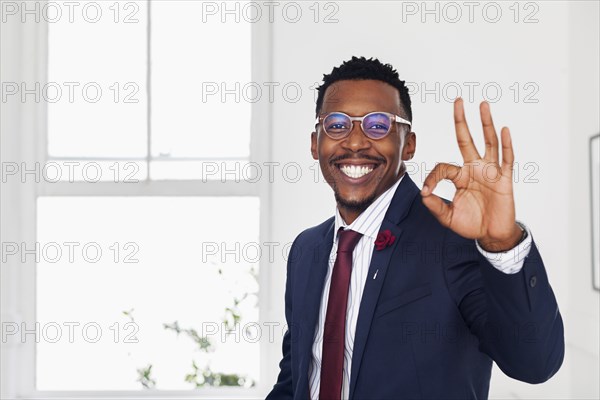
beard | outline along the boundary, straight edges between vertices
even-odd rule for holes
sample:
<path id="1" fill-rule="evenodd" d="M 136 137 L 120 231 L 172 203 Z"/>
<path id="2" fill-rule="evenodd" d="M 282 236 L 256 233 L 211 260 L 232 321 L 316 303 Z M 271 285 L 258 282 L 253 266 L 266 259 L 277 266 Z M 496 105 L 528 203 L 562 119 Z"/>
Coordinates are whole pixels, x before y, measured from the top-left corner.
<path id="1" fill-rule="evenodd" d="M 370 206 L 376 198 L 376 193 L 374 192 L 365 198 L 361 200 L 348 200 L 343 198 L 339 193 L 337 187 L 334 187 L 334 195 L 339 207 L 344 208 L 350 211 L 356 212 L 360 214 Z"/>

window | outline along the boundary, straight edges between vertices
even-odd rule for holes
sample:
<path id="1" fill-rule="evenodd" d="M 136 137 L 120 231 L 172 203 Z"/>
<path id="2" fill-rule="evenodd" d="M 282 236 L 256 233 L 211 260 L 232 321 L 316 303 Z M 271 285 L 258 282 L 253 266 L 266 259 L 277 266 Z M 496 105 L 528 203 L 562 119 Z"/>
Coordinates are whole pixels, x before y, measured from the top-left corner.
<path id="1" fill-rule="evenodd" d="M 221 388 L 210 393 L 227 397 L 235 389 L 251 396 L 261 382 L 261 347 L 269 344 L 260 339 L 264 295 L 261 288 L 259 245 L 268 237 L 268 191 L 265 183 L 253 181 L 250 166 L 268 156 L 267 104 L 247 100 L 253 89 L 252 81 L 268 81 L 267 47 L 267 26 L 233 15 L 248 2 L 236 2 L 224 20 L 206 17 L 218 3 L 190 1 L 153 1 L 76 2 L 70 22 L 66 3 L 39 3 L 46 15 L 37 28 L 46 53 L 40 87 L 43 107 L 38 110 L 48 123 L 39 128 L 37 157 L 41 178 L 33 193 L 31 225 L 36 244 L 34 316 L 37 341 L 25 366 L 35 378 L 29 390 L 45 397 L 65 397 L 95 391 L 123 391 L 162 390 L 160 397 L 181 396 L 179 390 Z"/>
<path id="2" fill-rule="evenodd" d="M 150 197 L 45 196 L 38 199 L 38 236 L 42 255 L 37 270 L 37 320 L 40 324 L 41 341 L 37 345 L 36 385 L 39 390 L 136 390 L 146 385 L 159 389 L 184 390 L 205 382 L 201 375 L 187 382 L 184 378 L 194 372 L 193 362 L 201 370 L 240 376 L 237 385 L 247 387 L 258 381 L 260 353 L 258 338 L 257 285 L 255 278 L 258 272 L 255 249 L 247 249 L 245 258 L 235 244 L 258 243 L 259 202 L 257 197 L 170 196 Z M 230 252 L 216 251 L 224 243 Z M 145 381 L 142 376 L 149 368 L 151 373 Z M 198 338 L 187 332 L 192 329 L 197 330 Z M 214 351 L 202 351 L 203 343 Z M 177 325 L 183 332 L 177 334 Z"/>

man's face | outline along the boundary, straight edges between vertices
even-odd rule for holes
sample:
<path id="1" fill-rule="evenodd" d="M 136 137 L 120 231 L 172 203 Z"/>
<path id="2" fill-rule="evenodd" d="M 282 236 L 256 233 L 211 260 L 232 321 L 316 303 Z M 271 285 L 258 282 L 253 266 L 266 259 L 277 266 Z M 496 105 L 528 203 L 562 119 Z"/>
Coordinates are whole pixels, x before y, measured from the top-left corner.
<path id="1" fill-rule="evenodd" d="M 311 152 L 314 159 L 319 161 L 322 174 L 334 191 L 335 197 L 343 217 L 349 223 L 364 210 L 379 196 L 388 189 L 398 180 L 405 170 L 402 160 L 411 159 L 416 147 L 416 138 L 407 125 L 394 123 L 389 134 L 382 139 L 375 140 L 369 138 L 363 133 L 359 121 L 355 121 L 351 132 L 347 137 L 337 140 L 332 139 L 324 132 L 321 123 L 311 135 Z M 333 83 L 326 91 L 321 110 L 321 115 L 336 111 L 343 112 L 350 116 L 362 116 L 373 111 L 383 111 L 407 118 L 401 108 L 398 90 L 385 82 L 374 80 L 344 80 Z M 359 166 L 361 171 L 372 170 L 359 178 L 353 166 Z M 404 149 L 401 149 L 401 136 L 405 133 Z M 345 171 L 355 176 L 348 176 Z"/>

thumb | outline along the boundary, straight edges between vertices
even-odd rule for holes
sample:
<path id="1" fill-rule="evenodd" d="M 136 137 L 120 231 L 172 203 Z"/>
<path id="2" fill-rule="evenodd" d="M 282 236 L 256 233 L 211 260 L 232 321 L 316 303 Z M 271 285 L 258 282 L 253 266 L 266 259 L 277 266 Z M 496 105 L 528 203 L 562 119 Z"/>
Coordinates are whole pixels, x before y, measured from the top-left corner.
<path id="1" fill-rule="evenodd" d="M 432 194 L 422 198 L 423 203 L 442 225 L 449 228 L 450 224 L 452 215 L 452 205 L 445 202 L 438 196 L 432 193 Z"/>

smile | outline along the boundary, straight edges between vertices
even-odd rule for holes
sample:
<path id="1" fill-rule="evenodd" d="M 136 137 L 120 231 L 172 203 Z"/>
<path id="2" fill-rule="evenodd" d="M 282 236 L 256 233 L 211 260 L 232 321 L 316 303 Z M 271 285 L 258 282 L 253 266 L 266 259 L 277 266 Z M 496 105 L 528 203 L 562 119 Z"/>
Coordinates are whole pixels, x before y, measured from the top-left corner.
<path id="1" fill-rule="evenodd" d="M 360 165 L 340 164 L 339 169 L 347 176 L 354 179 L 358 179 L 372 172 L 376 165 Z"/>

